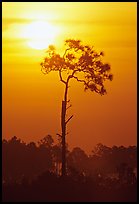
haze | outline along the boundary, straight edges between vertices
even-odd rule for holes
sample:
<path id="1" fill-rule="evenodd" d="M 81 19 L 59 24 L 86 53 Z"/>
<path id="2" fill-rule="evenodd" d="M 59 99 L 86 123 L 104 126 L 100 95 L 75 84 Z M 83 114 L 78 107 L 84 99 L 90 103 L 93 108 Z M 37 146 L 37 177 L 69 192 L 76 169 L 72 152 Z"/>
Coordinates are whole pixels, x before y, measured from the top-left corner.
<path id="1" fill-rule="evenodd" d="M 98 142 L 109 146 L 116 145 L 136 145 L 137 135 L 137 56 L 137 3 L 133 2 L 128 3 L 114 2 L 109 3 L 79 2 L 42 2 L 29 2 L 19 3 L 13 2 L 9 3 L 3 2 L 2 5 L 2 137 L 8 139 L 15 135 L 26 142 L 41 140 L 45 135 L 50 134 L 57 140 L 56 133 L 60 133 L 61 129 L 60 125 L 61 103 L 63 97 L 64 89 L 63 84 L 59 81 L 58 74 L 43 75 L 41 71 L 40 63 L 45 55 L 45 51 L 31 47 L 28 45 L 29 36 L 22 35 L 29 24 L 38 21 L 48 22 L 54 28 L 58 29 L 57 35 L 53 39 L 54 44 L 60 52 L 62 52 L 64 40 L 68 38 L 80 39 L 85 44 L 93 45 L 96 51 L 104 51 L 105 56 L 104 61 L 109 63 L 114 77 L 113 81 L 106 84 L 108 95 L 102 96 L 89 92 L 84 92 L 82 85 L 73 80 L 70 87 L 69 96 L 73 107 L 70 111 L 74 116 L 68 126 L 68 131 L 67 140 L 70 149 L 78 145 L 89 153 Z M 47 38 L 49 44 L 49 34 Z"/>

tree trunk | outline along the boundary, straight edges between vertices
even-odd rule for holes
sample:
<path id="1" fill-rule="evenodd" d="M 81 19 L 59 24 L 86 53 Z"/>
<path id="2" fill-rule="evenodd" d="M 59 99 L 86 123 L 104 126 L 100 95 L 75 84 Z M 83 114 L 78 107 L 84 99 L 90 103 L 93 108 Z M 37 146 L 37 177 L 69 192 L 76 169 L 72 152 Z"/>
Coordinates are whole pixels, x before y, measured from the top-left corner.
<path id="1" fill-rule="evenodd" d="M 62 136 L 62 176 L 65 176 L 66 174 L 66 111 L 67 99 L 68 83 L 67 81 L 66 85 L 64 99 L 64 101 L 62 101 L 62 107 L 61 116 L 61 120 Z"/>

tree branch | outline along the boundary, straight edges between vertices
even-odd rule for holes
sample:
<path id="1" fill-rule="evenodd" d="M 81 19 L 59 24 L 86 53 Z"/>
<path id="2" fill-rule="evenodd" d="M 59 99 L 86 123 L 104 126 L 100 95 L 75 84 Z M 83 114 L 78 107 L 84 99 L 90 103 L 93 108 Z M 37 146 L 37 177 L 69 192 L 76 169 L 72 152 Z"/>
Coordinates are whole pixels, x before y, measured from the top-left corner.
<path id="1" fill-rule="evenodd" d="M 73 78 L 76 71 L 79 71 L 77 70 L 73 70 L 72 74 L 68 76 L 67 81 L 69 81 L 69 79 Z"/>
<path id="2" fill-rule="evenodd" d="M 66 80 L 65 82 L 62 78 L 61 70 L 59 70 L 59 73 L 60 81 L 66 84 Z"/>
<path id="3" fill-rule="evenodd" d="M 79 77 L 73 76 L 73 78 L 74 78 L 79 82 L 84 82 L 82 83 L 86 84 L 85 80 L 81 80 L 77 78 Z"/>
<path id="4" fill-rule="evenodd" d="M 70 105 L 65 109 L 67 110 L 71 107 L 73 106 L 71 105 Z"/>
<path id="5" fill-rule="evenodd" d="M 73 115 L 71 116 L 70 117 L 65 123 L 67 124 L 71 119 L 72 119 Z"/>
<path id="6" fill-rule="evenodd" d="M 79 71 L 76 69 L 74 70 L 73 71 L 73 72 L 71 76 L 73 77 L 75 73 L 75 72 Z"/>
<path id="7" fill-rule="evenodd" d="M 63 55 L 63 59 L 65 56 L 67 51 L 71 49 L 72 48 L 67 48 L 64 53 Z"/>
<path id="8" fill-rule="evenodd" d="M 62 138 L 62 134 L 61 136 L 58 132 L 56 135 Z"/>

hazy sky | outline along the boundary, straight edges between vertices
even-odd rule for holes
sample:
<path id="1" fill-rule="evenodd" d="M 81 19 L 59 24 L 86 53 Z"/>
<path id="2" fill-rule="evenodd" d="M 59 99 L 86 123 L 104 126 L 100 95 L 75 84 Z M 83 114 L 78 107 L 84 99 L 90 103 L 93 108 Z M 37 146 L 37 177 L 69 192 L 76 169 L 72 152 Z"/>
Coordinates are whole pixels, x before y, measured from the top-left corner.
<path id="1" fill-rule="evenodd" d="M 137 3 L 105 2 L 92 2 L 88 3 L 82 2 L 45 2 L 41 3 L 37 2 L 29 2 L 19 3 L 13 2 L 9 3 L 3 2 L 2 5 L 2 118 L 2 131 L 3 137 L 8 139 L 15 135 L 26 142 L 41 140 L 45 135 L 50 134 L 56 139 L 56 133 L 60 133 L 60 124 L 61 102 L 63 97 L 64 85 L 59 81 L 58 74 L 43 75 L 39 64 L 43 58 L 45 53 L 44 50 L 37 49 L 37 45 L 42 45 L 42 42 L 48 44 L 52 42 L 55 44 L 59 52 L 62 52 L 64 41 L 67 38 L 81 39 L 86 44 L 93 45 L 97 51 L 104 51 L 105 55 L 103 60 L 111 65 L 111 69 L 114 76 L 114 81 L 106 83 L 107 95 L 101 96 L 91 92 L 84 92 L 82 85 L 73 80 L 69 92 L 69 97 L 72 103 L 72 107 L 69 114 L 75 114 L 68 126 L 68 131 L 67 140 L 70 148 L 78 146 L 89 152 L 93 149 L 94 145 L 100 142 L 109 146 L 114 145 L 132 145 L 136 144 L 137 134 L 137 87 L 136 89 L 137 78 Z"/>

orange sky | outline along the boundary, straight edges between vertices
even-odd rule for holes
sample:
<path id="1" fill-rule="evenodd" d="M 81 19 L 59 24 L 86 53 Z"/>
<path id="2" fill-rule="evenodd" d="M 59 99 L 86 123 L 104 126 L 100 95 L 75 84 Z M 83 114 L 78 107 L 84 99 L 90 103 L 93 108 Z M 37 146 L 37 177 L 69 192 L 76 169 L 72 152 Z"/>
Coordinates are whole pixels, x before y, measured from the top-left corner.
<path id="1" fill-rule="evenodd" d="M 136 86 L 137 80 L 137 25 L 137 3 L 105 2 L 104 3 L 96 2 L 85 3 L 81 2 L 76 3 L 70 2 L 45 2 L 19 3 L 13 2 L 9 3 L 3 2 L 2 5 L 2 128 L 2 137 L 8 139 L 15 135 L 26 142 L 41 140 L 45 135 L 50 134 L 56 139 L 56 133 L 60 132 L 60 114 L 61 102 L 63 95 L 64 88 L 63 84 L 59 81 L 58 74 L 43 75 L 39 64 L 44 56 L 44 50 L 33 49 L 30 45 L 36 46 L 36 40 L 40 41 L 44 37 L 46 44 L 52 41 L 57 47 L 59 52 L 62 52 L 63 41 L 67 38 L 73 38 L 82 40 L 83 42 L 94 46 L 97 51 L 104 51 L 105 54 L 104 61 L 110 64 L 114 76 L 114 80 L 106 84 L 108 94 L 104 96 L 100 96 L 94 93 L 88 92 L 84 92 L 82 85 L 73 80 L 69 92 L 69 97 L 72 103 L 72 108 L 70 111 L 74 116 L 68 127 L 68 133 L 67 140 L 70 147 L 79 146 L 87 151 L 91 151 L 96 144 L 100 142 L 109 146 L 114 145 L 132 145 L 136 144 L 137 134 L 137 90 Z M 37 21 L 50 24 L 38 34 L 34 27 Z"/>

